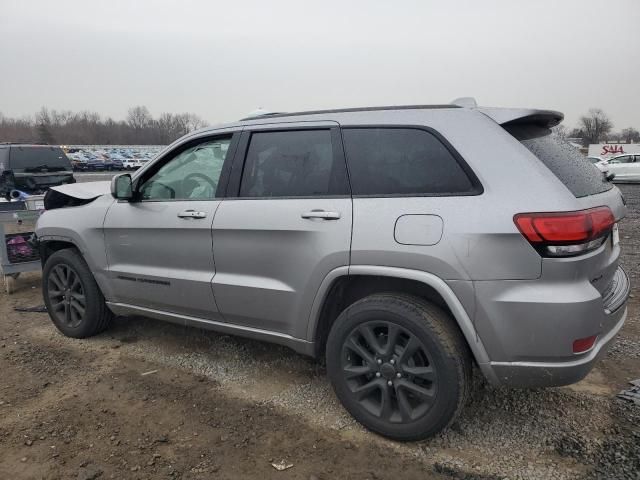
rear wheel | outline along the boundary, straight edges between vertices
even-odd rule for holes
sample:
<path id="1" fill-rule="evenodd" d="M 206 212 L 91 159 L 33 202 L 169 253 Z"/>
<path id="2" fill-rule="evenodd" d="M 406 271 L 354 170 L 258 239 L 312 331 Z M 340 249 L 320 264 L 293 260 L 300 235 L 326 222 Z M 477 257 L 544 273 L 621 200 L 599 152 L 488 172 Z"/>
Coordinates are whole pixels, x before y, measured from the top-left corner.
<path id="1" fill-rule="evenodd" d="M 355 303 L 342 312 L 333 325 L 327 342 L 326 359 L 328 374 L 337 395 L 347 410 L 368 429 L 393 439 L 407 441 L 427 438 L 447 427 L 461 411 L 470 385 L 471 365 L 468 349 L 461 334 L 447 314 L 439 308 L 418 298 L 399 294 L 377 294 L 365 298 Z"/>
<path id="2" fill-rule="evenodd" d="M 51 319 L 58 329 L 66 336 L 77 338 L 84 338 L 95 335 L 106 329 L 110 324 L 113 314 L 107 307 L 104 299 L 87 264 L 78 252 L 73 249 L 65 249 L 56 252 L 47 259 L 43 271 L 43 293 L 45 304 Z"/>

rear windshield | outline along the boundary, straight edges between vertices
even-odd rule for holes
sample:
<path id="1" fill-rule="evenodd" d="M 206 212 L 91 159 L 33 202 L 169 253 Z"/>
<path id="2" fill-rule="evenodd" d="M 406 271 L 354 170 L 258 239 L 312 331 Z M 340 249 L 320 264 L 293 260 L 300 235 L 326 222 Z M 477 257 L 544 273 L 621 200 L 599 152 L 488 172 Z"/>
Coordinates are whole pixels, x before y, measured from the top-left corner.
<path id="1" fill-rule="evenodd" d="M 601 193 L 609 190 L 614 186 L 605 179 L 601 171 L 596 167 L 573 146 L 554 137 L 549 129 L 533 125 L 505 125 L 505 129 L 518 140 L 553 172 L 558 179 L 563 182 L 570 191 L 578 198 Z"/>
<path id="2" fill-rule="evenodd" d="M 16 146 L 12 146 L 10 152 L 8 169 L 21 172 L 30 172 L 39 173 L 45 170 L 50 171 L 56 171 L 71 170 L 71 165 L 68 158 L 62 149 L 58 147 L 40 146 L 26 146 L 22 147 Z"/>

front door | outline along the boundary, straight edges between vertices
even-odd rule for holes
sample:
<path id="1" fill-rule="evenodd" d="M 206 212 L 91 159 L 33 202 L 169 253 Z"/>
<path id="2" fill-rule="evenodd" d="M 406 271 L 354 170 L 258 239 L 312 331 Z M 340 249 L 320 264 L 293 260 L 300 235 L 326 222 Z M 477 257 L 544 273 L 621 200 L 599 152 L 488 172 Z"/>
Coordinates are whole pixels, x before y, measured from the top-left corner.
<path id="1" fill-rule="evenodd" d="M 238 137 L 228 134 L 220 136 L 200 138 L 180 145 L 139 174 L 134 180 L 134 201 L 116 201 L 108 211 L 104 224 L 110 278 L 114 289 L 114 302 L 209 319 L 219 318 L 211 287 L 211 281 L 215 273 L 211 227 L 222 194 L 223 172 L 227 157 L 231 157 Z"/>
<path id="2" fill-rule="evenodd" d="M 319 123 L 301 129 L 269 126 L 245 127 L 234 163 L 227 197 L 220 205 L 213 224 L 213 239 L 217 270 L 213 283 L 216 301 L 226 321 L 248 327 L 271 331 L 306 339 L 306 328 L 310 309 L 321 282 L 332 269 L 348 265 L 351 237 L 352 209 L 344 159 L 337 124 Z"/>

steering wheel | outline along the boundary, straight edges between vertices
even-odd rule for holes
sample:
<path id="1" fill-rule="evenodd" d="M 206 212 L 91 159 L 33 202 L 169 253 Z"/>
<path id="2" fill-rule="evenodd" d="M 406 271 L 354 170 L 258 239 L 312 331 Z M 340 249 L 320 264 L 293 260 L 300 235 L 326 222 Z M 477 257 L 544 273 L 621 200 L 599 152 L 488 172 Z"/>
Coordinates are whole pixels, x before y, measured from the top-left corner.
<path id="1" fill-rule="evenodd" d="M 160 187 L 168 192 L 168 197 L 154 195 L 153 198 L 162 198 L 160 199 L 167 198 L 174 199 L 176 196 L 176 191 L 172 188 L 162 183 L 157 181 L 153 181 L 143 185 L 141 190 L 143 199 L 147 199 L 152 198 L 151 194 L 151 190 L 154 188 Z"/>
<path id="2" fill-rule="evenodd" d="M 186 190 L 188 180 L 195 180 L 200 179 L 204 181 L 210 185 L 212 189 L 213 194 L 215 194 L 217 187 L 217 183 L 212 179 L 206 175 L 198 172 L 194 172 L 187 175 L 182 181 L 182 192 L 184 193 Z"/>

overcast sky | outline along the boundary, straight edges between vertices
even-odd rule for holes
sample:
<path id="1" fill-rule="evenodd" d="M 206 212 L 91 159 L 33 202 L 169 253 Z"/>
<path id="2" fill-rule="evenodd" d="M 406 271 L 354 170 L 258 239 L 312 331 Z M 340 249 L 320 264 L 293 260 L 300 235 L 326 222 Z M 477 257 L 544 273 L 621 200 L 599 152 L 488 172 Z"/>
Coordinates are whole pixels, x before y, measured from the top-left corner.
<path id="1" fill-rule="evenodd" d="M 459 96 L 474 96 L 480 105 L 541 107 L 563 111 L 570 128 L 589 107 L 601 107 L 611 116 L 616 130 L 629 126 L 640 128 L 640 0 L 526 0 L 412 1 L 282 0 L 226 2 L 185 0 L 174 1 L 80 0 L 0 0 L 0 111 L 9 117 L 32 114 L 42 106 L 68 110 L 92 110 L 122 120 L 129 106 L 146 105 L 154 116 L 164 112 L 194 112 L 211 123 L 236 120 L 259 106 L 276 112 L 357 106 L 446 103 Z"/>

